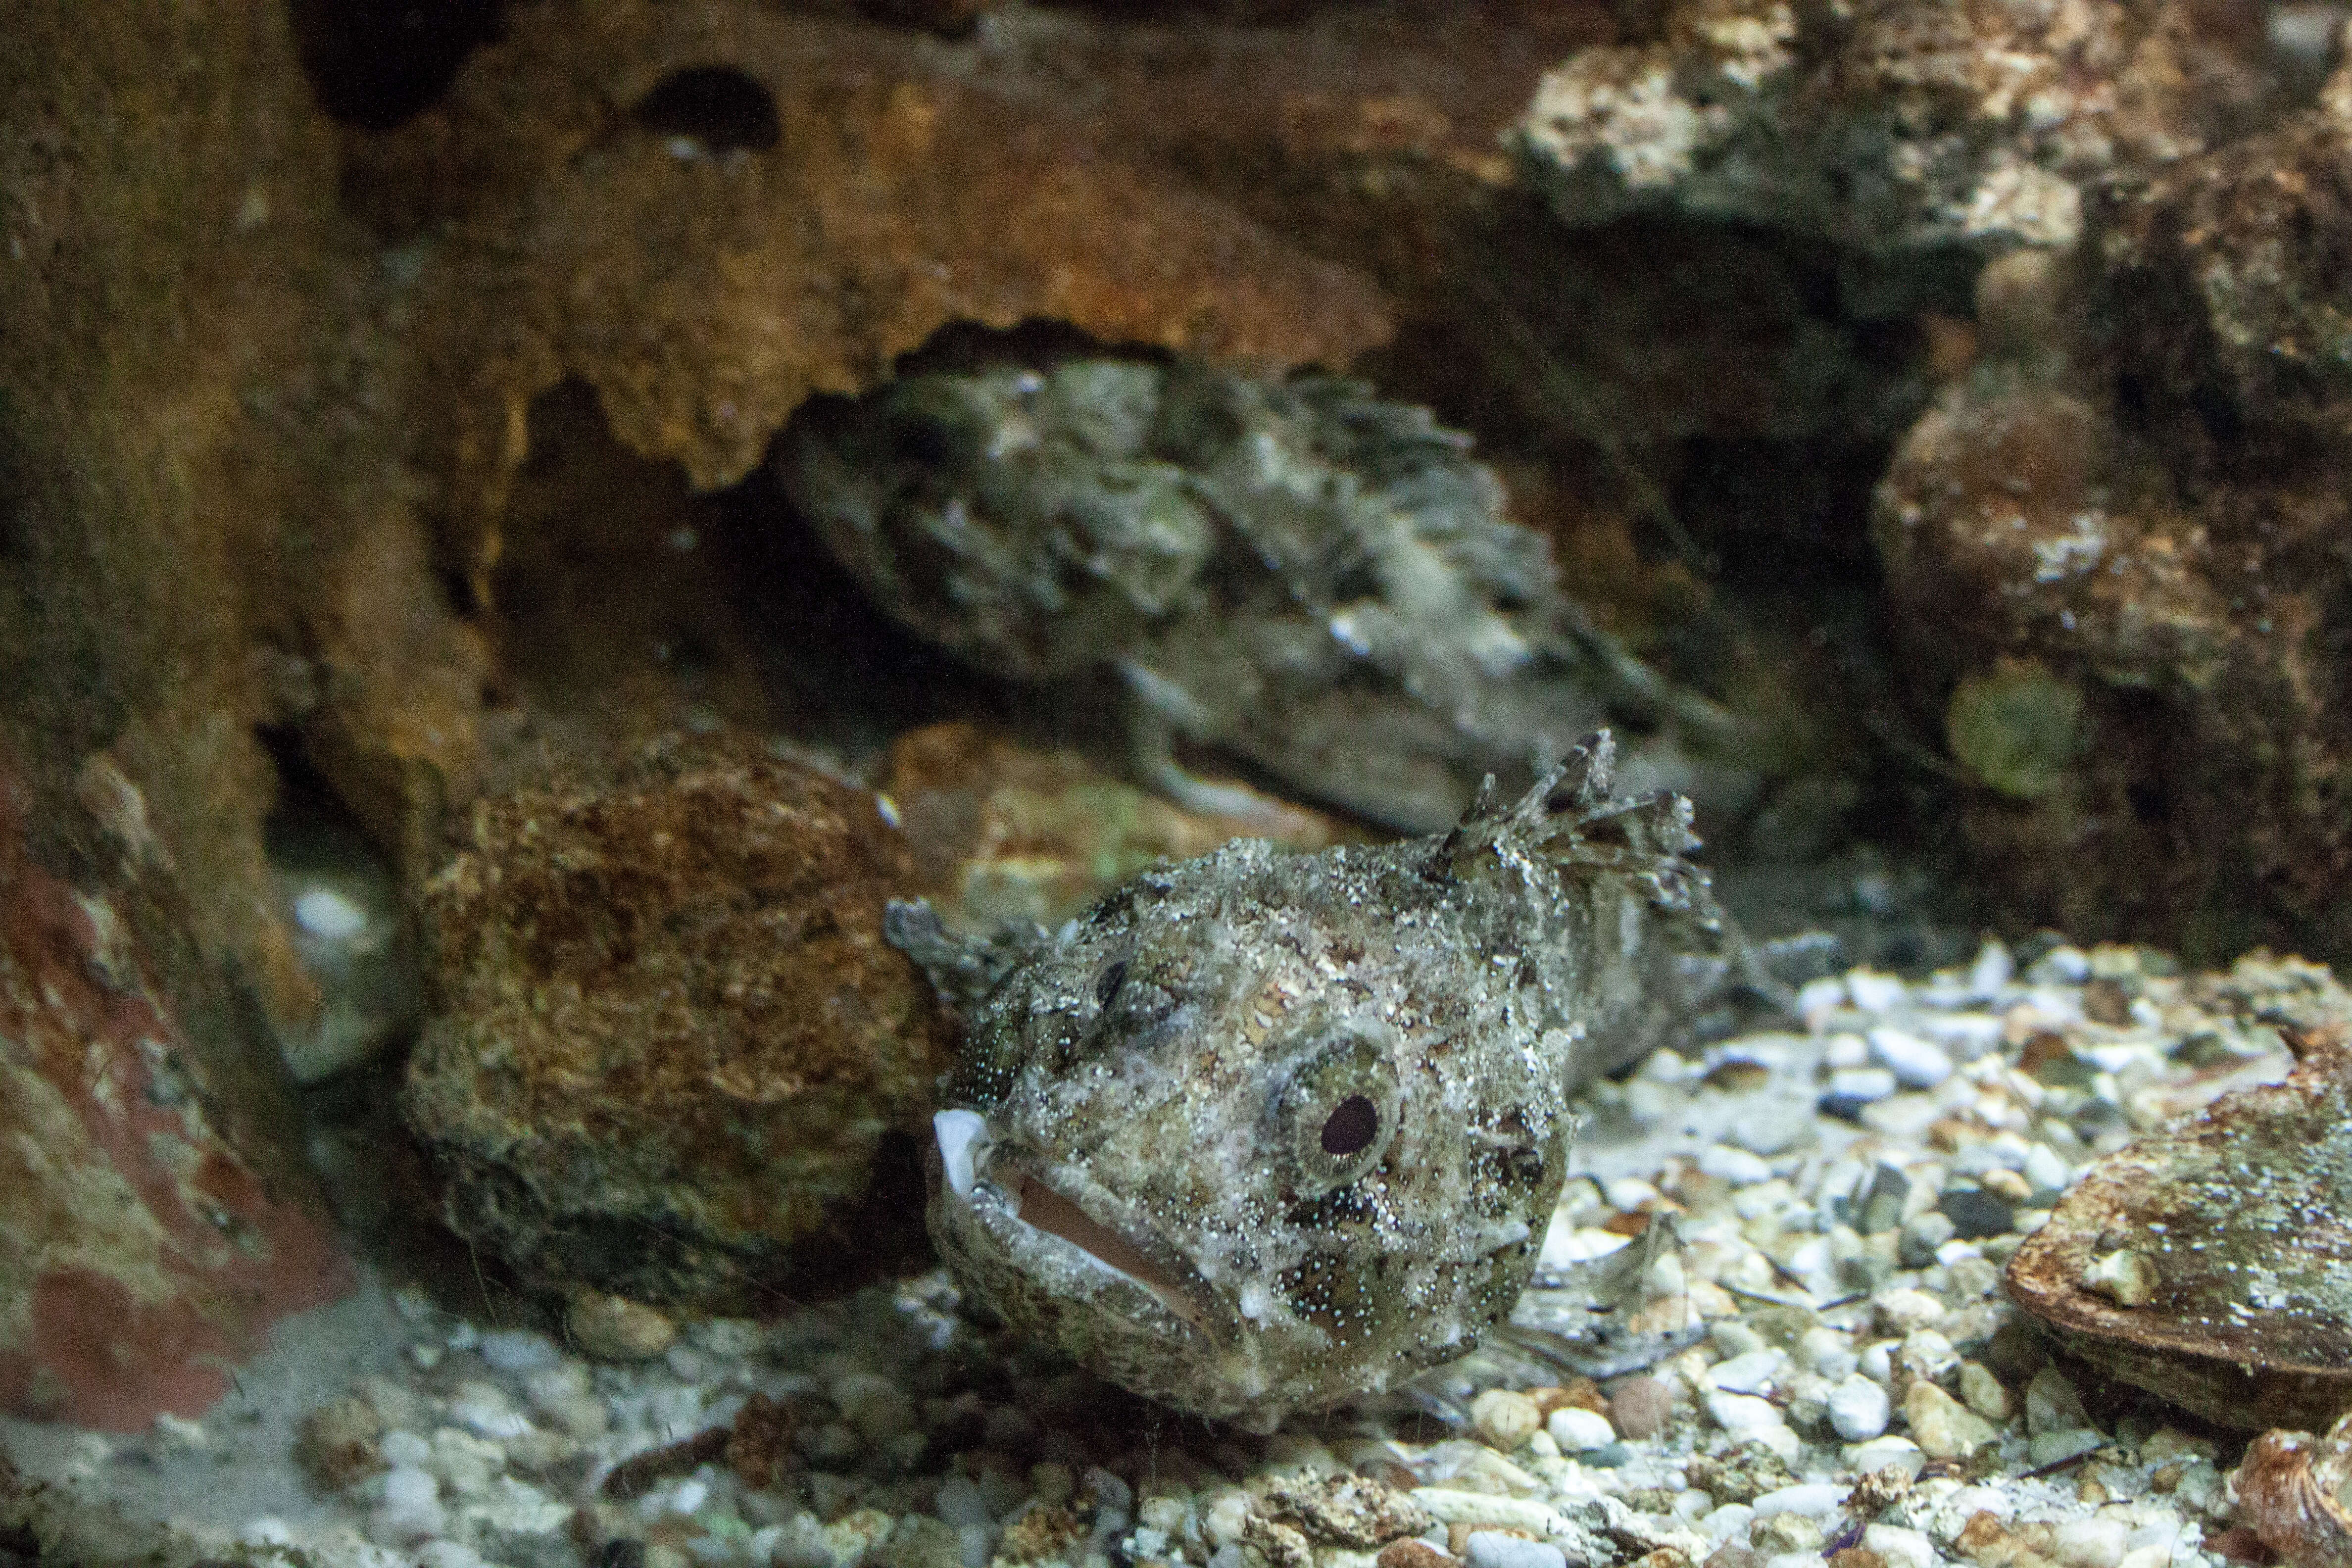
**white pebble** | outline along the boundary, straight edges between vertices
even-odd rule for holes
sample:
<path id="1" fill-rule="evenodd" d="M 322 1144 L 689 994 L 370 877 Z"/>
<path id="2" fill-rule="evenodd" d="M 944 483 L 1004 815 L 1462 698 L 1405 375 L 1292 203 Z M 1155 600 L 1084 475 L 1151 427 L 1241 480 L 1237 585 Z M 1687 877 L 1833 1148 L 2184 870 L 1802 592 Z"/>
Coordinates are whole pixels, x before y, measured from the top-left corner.
<path id="1" fill-rule="evenodd" d="M 1940 1047 L 1908 1031 L 1891 1028 L 1874 1028 L 1868 1035 L 1873 1059 L 1890 1070 L 1905 1088 L 1918 1089 L 1937 1088 L 1953 1074 L 1952 1058 Z"/>
<path id="2" fill-rule="evenodd" d="M 1609 1419 L 1597 1412 L 1572 1405 L 1563 1405 L 1554 1410 L 1548 1419 L 1546 1430 L 1563 1453 L 1587 1453 L 1604 1447 L 1616 1439 L 1616 1434 Z"/>
<path id="3" fill-rule="evenodd" d="M 1697 1521 L 1697 1529 L 1713 1544 L 1718 1545 L 1737 1536 L 1744 1535 L 1754 1518 L 1753 1509 L 1747 1505 L 1735 1503 L 1719 1506 Z"/>
<path id="4" fill-rule="evenodd" d="M 2121 1519 L 2102 1517 L 2059 1523 L 2053 1532 L 2052 1557 L 2068 1568 L 2118 1568 L 2126 1549 L 2128 1530 Z"/>
<path id="5" fill-rule="evenodd" d="M 1828 1395 L 1826 1405 L 1832 1425 L 1842 1437 L 1851 1442 L 1864 1442 L 1884 1434 L 1891 1415 L 1891 1403 L 1886 1390 L 1879 1384 L 1856 1373 L 1838 1384 Z"/>
<path id="6" fill-rule="evenodd" d="M 1885 1068 L 1858 1067 L 1832 1071 L 1828 1083 L 1828 1093 L 1839 1099 L 1863 1102 L 1874 1102 L 1894 1096 L 1899 1086 L 1895 1074 Z"/>
<path id="7" fill-rule="evenodd" d="M 1905 998 L 1906 986 L 1901 978 L 1857 968 L 1848 973 L 1845 978 L 1846 988 L 1854 1006 L 1866 1013 L 1885 1013 L 1897 1006 Z"/>
<path id="8" fill-rule="evenodd" d="M 2033 963 L 2027 972 L 2028 980 L 2038 984 L 2080 984 L 2090 977 L 2091 968 L 2089 957 L 2078 948 L 2063 944 L 2053 949 Z"/>
<path id="9" fill-rule="evenodd" d="M 438 1482 L 424 1469 L 403 1466 L 394 1468 L 382 1479 L 383 1502 L 373 1519 L 380 1532 L 404 1541 L 439 1534 L 446 1525 L 446 1514 L 438 1500 Z"/>
<path id="10" fill-rule="evenodd" d="M 668 1499 L 668 1510 L 680 1515 L 691 1515 L 699 1511 L 709 1499 L 710 1489 L 708 1482 L 695 1478 L 689 1478 L 680 1481 L 671 1492 Z"/>
<path id="11" fill-rule="evenodd" d="M 1706 1378 L 1713 1387 L 1727 1393 L 1739 1394 L 1761 1394 L 1770 1389 L 1784 1369 L 1788 1359 L 1784 1352 L 1768 1348 L 1737 1355 L 1708 1369 Z"/>
<path id="12" fill-rule="evenodd" d="M 1698 1155 L 1697 1167 L 1702 1173 L 1741 1186 L 1751 1186 L 1768 1180 L 1771 1174 L 1770 1167 L 1765 1160 L 1743 1149 L 1718 1143 L 1708 1147 Z"/>
<path id="13" fill-rule="evenodd" d="M 1823 1047 L 1822 1063 L 1832 1069 L 1852 1068 L 1865 1066 L 1869 1059 L 1868 1043 L 1862 1036 L 1849 1032 L 1842 1032 L 1830 1036 Z"/>
<path id="14" fill-rule="evenodd" d="M 1970 968 L 1968 979 L 1969 991 L 1973 997 L 1986 999 L 1994 997 L 2013 979 L 2015 973 L 2014 960 L 2006 946 L 1999 941 L 1990 939 L 1983 942 Z"/>
<path id="15" fill-rule="evenodd" d="M 306 934 L 323 942 L 350 942 L 366 931 L 369 922 L 367 912 L 356 902 L 331 888 L 314 887 L 304 889 L 292 902 L 295 921 Z"/>
<path id="16" fill-rule="evenodd" d="M 2022 1173 L 2036 1194 L 2054 1194 L 2063 1190 L 2071 1180 L 2072 1170 L 2065 1159 L 2046 1144 L 2035 1143 L 2028 1150 L 2022 1167 Z"/>
<path id="17" fill-rule="evenodd" d="M 1567 1568 L 1567 1558 L 1561 1549 L 1552 1544 L 1497 1531 L 1472 1531 L 1467 1541 L 1466 1560 L 1471 1568 Z"/>
<path id="18" fill-rule="evenodd" d="M 559 1348 L 546 1336 L 531 1331 L 500 1329 L 484 1334 L 478 1351 L 481 1357 L 491 1368 L 511 1373 L 531 1372 L 557 1365 L 562 1358 Z"/>
<path id="19" fill-rule="evenodd" d="M 477 1382 L 461 1384 L 450 1406 L 451 1418 L 483 1437 L 502 1441 L 520 1436 L 533 1430 L 529 1419 L 512 1407 L 503 1391 L 490 1384 Z"/>
<path id="20" fill-rule="evenodd" d="M 1874 1523 L 1865 1528 L 1862 1542 L 1864 1548 L 1877 1553 L 1890 1568 L 1937 1568 L 1940 1560 L 1932 1542 L 1923 1531 L 1893 1525 Z"/>
<path id="21" fill-rule="evenodd" d="M 431 1458 L 432 1450 L 429 1441 L 421 1435 L 406 1430 L 395 1429 L 385 1433 L 378 1439 L 378 1449 L 386 1462 L 393 1467 L 422 1469 Z"/>
<path id="22" fill-rule="evenodd" d="M 1786 1511 L 1816 1520 L 1826 1519 L 1839 1509 L 1853 1489 L 1851 1485 L 1815 1482 L 1796 1484 L 1777 1489 L 1759 1496 L 1752 1504 L 1758 1520 Z"/>
<path id="23" fill-rule="evenodd" d="M 1914 1479 L 1925 1468 L 1927 1456 L 1912 1439 L 1897 1436 L 1886 1436 L 1850 1446 L 1843 1450 L 1842 1457 L 1857 1475 L 1868 1475 L 1890 1467 Z"/>

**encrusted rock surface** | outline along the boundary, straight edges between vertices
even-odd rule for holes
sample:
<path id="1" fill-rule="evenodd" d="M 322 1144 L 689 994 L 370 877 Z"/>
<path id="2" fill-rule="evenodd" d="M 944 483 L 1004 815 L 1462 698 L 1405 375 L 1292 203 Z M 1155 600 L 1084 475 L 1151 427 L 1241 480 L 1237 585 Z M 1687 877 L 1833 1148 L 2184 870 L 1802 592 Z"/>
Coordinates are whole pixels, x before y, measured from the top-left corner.
<path id="1" fill-rule="evenodd" d="M 2082 231 L 2084 185 L 2122 166 L 2158 163 L 2199 152 L 2259 94 L 2258 31 L 2210 7 L 2124 0 L 1941 5 L 1883 0 L 1836 7 L 1795 5 L 1782 0 L 1685 0 L 1665 8 L 1651 37 L 1581 51 L 1546 74 L 1516 138 L 1531 174 L 1570 224 L 1594 224 L 1652 209 L 1812 233 L 1858 251 L 2073 247 Z"/>
<path id="2" fill-rule="evenodd" d="M 268 1046 L 252 1036 L 244 1069 L 184 1030 L 188 1011 L 218 1002 L 180 971 L 180 998 L 160 985 L 157 953 L 139 932 L 154 917 L 142 904 L 173 898 L 169 870 L 150 858 L 119 879 L 61 876 L 41 863 L 26 820 L 30 796 L 13 766 L 0 770 L 0 1411 L 119 1431 L 144 1429 L 160 1415 L 197 1416 L 230 1386 L 233 1364 L 257 1350 L 276 1319 L 336 1299 L 355 1278 L 310 1189 L 279 1149 L 252 1137 L 256 1117 L 285 1104 L 258 1066 Z"/>
<path id="3" fill-rule="evenodd" d="M 436 1009 L 408 1068 L 408 1118 L 446 1173 L 451 1224 L 531 1274 L 660 1301 L 751 1306 L 795 1275 L 795 1246 L 844 1274 L 893 1259 L 919 1232 L 911 1151 L 887 1142 L 928 1116 L 932 1081 L 948 1061 L 948 1035 L 919 974 L 881 938 L 882 904 L 911 882 L 906 848 L 866 795 L 743 744 L 716 740 L 651 747 L 611 779 L 557 777 L 476 803 L 463 847 L 425 887 L 426 961 Z"/>
<path id="4" fill-rule="evenodd" d="M 1898 447 L 1881 485 L 1874 525 L 1899 650 L 1967 780 L 1960 805 L 1967 837 L 2012 911 L 2085 931 L 2159 931 L 2200 956 L 2219 957 L 2258 939 L 2332 956 L 2352 950 L 2351 691 L 2344 681 L 2352 626 L 2344 433 L 2352 426 L 2341 342 L 2352 299 L 2331 267 L 2348 228 L 2340 190 L 2351 96 L 2342 82 L 2273 132 L 2173 165 L 2139 187 L 2103 195 L 2083 253 L 2066 263 L 2013 255 L 1979 279 L 1979 363 L 1948 385 Z"/>
<path id="5" fill-rule="evenodd" d="M 2152 1132 L 2095 1165 L 2067 1194 L 2009 1266 L 2010 1289 L 2074 1354 L 2228 1428 L 2324 1427 L 2352 1406 L 2352 1223 L 2343 1207 L 2352 1185 L 2352 995 L 2317 966 L 2245 963 L 2214 991 L 2289 1034 L 2301 1059 L 2284 1082 L 2237 1089 L 2196 1116 Z"/>

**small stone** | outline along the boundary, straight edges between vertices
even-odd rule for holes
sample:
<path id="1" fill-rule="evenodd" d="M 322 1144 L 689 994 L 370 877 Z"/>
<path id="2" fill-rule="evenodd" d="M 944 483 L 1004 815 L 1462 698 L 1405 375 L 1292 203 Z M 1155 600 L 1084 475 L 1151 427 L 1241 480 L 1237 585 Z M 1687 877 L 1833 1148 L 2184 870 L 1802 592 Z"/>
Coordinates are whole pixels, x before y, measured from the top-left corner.
<path id="1" fill-rule="evenodd" d="M 1566 1553 L 1557 1545 L 1496 1531 L 1477 1531 L 1470 1533 L 1465 1557 L 1470 1568 L 1567 1568 Z"/>
<path id="2" fill-rule="evenodd" d="M 572 1342 L 586 1354 L 604 1361 L 627 1362 L 648 1360 L 667 1351 L 677 1333 L 674 1321 L 656 1308 L 619 1296 L 591 1290 L 575 1291 L 566 1310 L 565 1327 Z"/>
<path id="3" fill-rule="evenodd" d="M 1905 1089 L 1922 1089 L 1937 1088 L 1951 1076 L 1953 1066 L 1950 1057 L 1940 1046 L 1905 1030 L 1881 1027 L 1870 1030 L 1867 1037 L 1873 1060 L 1892 1072 Z"/>
<path id="4" fill-rule="evenodd" d="M 1895 1228 L 1901 1225 L 1912 1183 L 1906 1173 L 1895 1165 L 1882 1163 L 1874 1166 L 1850 1205 L 1856 1232 L 1867 1236 Z"/>
<path id="5" fill-rule="evenodd" d="M 1997 1436 L 1997 1429 L 1931 1382 L 1914 1382 L 1905 1397 L 1905 1410 L 1913 1437 L 1922 1451 L 1934 1459 L 1964 1459 Z"/>
<path id="6" fill-rule="evenodd" d="M 1879 1384 L 1857 1373 L 1843 1380 L 1828 1394 L 1827 1405 L 1831 1423 L 1839 1435 L 1850 1442 L 1863 1442 L 1883 1435 L 1891 1416 L 1891 1403 L 1887 1392 Z"/>
<path id="7" fill-rule="evenodd" d="M 1376 1568 L 1457 1568 L 1458 1560 L 1424 1541 L 1410 1537 L 1391 1542 L 1379 1552 L 1375 1560 Z"/>
<path id="8" fill-rule="evenodd" d="M 2084 1428 L 2091 1425 L 2086 1409 L 2070 1381 L 2054 1366 L 2044 1366 L 2032 1376 L 2025 1394 L 2025 1416 L 2029 1434 Z"/>
<path id="9" fill-rule="evenodd" d="M 1897 976 L 1856 968 L 1845 976 L 1846 988 L 1854 1006 L 1865 1013 L 1886 1013 L 1905 1000 L 1906 984 Z"/>
<path id="10" fill-rule="evenodd" d="M 383 1433 L 382 1418 L 373 1407 L 357 1397 L 346 1396 L 312 1410 L 301 1422 L 294 1451 L 297 1460 L 327 1489 L 337 1490 L 385 1468 L 386 1460 L 376 1440 Z"/>
<path id="11" fill-rule="evenodd" d="M 2084 1288 L 2129 1309 L 2146 1305 L 2152 1300 L 2158 1281 L 2153 1261 L 2145 1254 L 2129 1248 L 2118 1248 L 2097 1258 L 2085 1267 L 2081 1279 Z"/>
<path id="12" fill-rule="evenodd" d="M 1546 1430 L 1564 1454 L 1584 1454 L 1605 1447 L 1616 1439 L 1617 1435 L 1608 1417 L 1589 1410 L 1574 1406 L 1563 1406 L 1553 1411 L 1547 1423 Z"/>
<path id="13" fill-rule="evenodd" d="M 1866 1105 L 1885 1100 L 1897 1092 L 1900 1084 L 1891 1070 L 1877 1066 L 1837 1069 L 1830 1074 L 1827 1089 L 1827 1098 L 1859 1105 Z"/>
<path id="14" fill-rule="evenodd" d="M 1908 1478 L 1916 1478 L 1925 1468 L 1927 1457 L 1916 1442 L 1899 1436 L 1886 1436 L 1853 1445 L 1843 1450 L 1842 1458 L 1858 1475 L 1868 1477 L 1892 1470 Z"/>
<path id="15" fill-rule="evenodd" d="M 429 1463 L 433 1452 L 431 1443 L 420 1434 L 404 1429 L 395 1429 L 385 1432 L 378 1445 L 386 1461 L 394 1467 L 410 1468 L 424 1468 Z"/>
<path id="16" fill-rule="evenodd" d="M 439 1500 L 439 1486 L 433 1475 L 422 1469 L 397 1466 L 383 1476 L 382 1500 L 372 1520 L 377 1534 L 404 1542 L 437 1535 L 446 1528 L 446 1512 Z"/>
<path id="17" fill-rule="evenodd" d="M 2014 1412 L 2014 1403 L 2007 1389 L 1992 1373 L 1979 1363 L 1968 1361 L 1961 1363 L 1958 1373 L 1959 1394 L 1962 1400 L 1969 1408 L 1988 1420 L 1999 1424 L 2006 1422 Z"/>
<path id="18" fill-rule="evenodd" d="M 1872 1523 L 1865 1528 L 1862 1545 L 1879 1555 L 1888 1568 L 1937 1568 L 1941 1560 L 1931 1540 L 1920 1531 L 1888 1524 Z"/>
<path id="19" fill-rule="evenodd" d="M 1708 1369 L 1706 1380 L 1716 1389 L 1733 1394 L 1761 1394 L 1769 1392 L 1789 1362 L 1785 1352 L 1771 1349 L 1761 1349 L 1730 1358 Z"/>
<path id="20" fill-rule="evenodd" d="M 1536 1401 L 1520 1392 L 1493 1388 L 1476 1395 L 1470 1407 L 1472 1425 L 1483 1441 L 1499 1452 L 1513 1453 L 1546 1425 Z"/>
<path id="21" fill-rule="evenodd" d="M 1852 1489 L 1850 1486 L 1833 1483 L 1813 1482 L 1782 1487 L 1758 1496 L 1752 1505 L 1759 1519 L 1780 1512 L 1793 1512 L 1813 1520 L 1825 1520 L 1840 1508 Z"/>
<path id="22" fill-rule="evenodd" d="M 2050 1556 L 2066 1568 L 2119 1568 L 2127 1546 L 2129 1531 L 2122 1520 L 2105 1517 L 2063 1521 L 2053 1529 Z"/>
<path id="23" fill-rule="evenodd" d="M 2012 1230 L 2016 1219 L 2013 1205 L 1980 1186 L 1958 1186 L 1946 1189 L 1938 1197 L 1937 1210 L 1952 1222 L 1958 1238 L 1973 1240 L 2005 1235 Z"/>
<path id="24" fill-rule="evenodd" d="M 1895 1287 L 1878 1292 L 1873 1299 L 1874 1312 L 1880 1326 L 1890 1334 L 1906 1335 L 1919 1329 L 1931 1328 L 1942 1321 L 1948 1312 L 1943 1301 L 1929 1292 L 1908 1287 Z"/>
<path id="25" fill-rule="evenodd" d="M 529 1330 L 499 1329 L 484 1333 L 478 1348 L 482 1358 L 492 1369 L 510 1373 L 525 1373 L 555 1366 L 562 1361 L 562 1350 L 545 1335 Z"/>
<path id="26" fill-rule="evenodd" d="M 1622 1380 L 1613 1386 L 1609 1396 L 1609 1415 L 1617 1430 L 1629 1439 L 1643 1440 L 1654 1437 L 1664 1429 L 1672 1415 L 1674 1397 L 1673 1387 L 1661 1378 L 1638 1376 Z"/>
<path id="27" fill-rule="evenodd" d="M 1958 1228 L 1954 1221 L 1939 1210 L 1929 1210 L 1913 1216 L 1902 1227 L 1897 1253 L 1899 1261 L 1907 1268 L 1923 1268 L 1932 1265 L 1940 1247 L 1954 1237 Z"/>
<path id="28" fill-rule="evenodd" d="M 1717 1143 L 1701 1152 L 1696 1162 L 1698 1171 L 1738 1186 L 1756 1185 L 1771 1178 L 1771 1168 L 1764 1159 L 1748 1151 L 1727 1144 Z"/>
<path id="29" fill-rule="evenodd" d="M 2028 1445 L 2028 1460 L 2036 1467 L 2059 1464 L 2096 1450 L 2105 1444 L 2103 1434 L 2090 1427 L 2046 1431 L 2031 1436 Z"/>
<path id="30" fill-rule="evenodd" d="M 1786 1553 L 1816 1553 L 1827 1536 L 1822 1525 L 1816 1520 L 1794 1512 L 1781 1512 L 1756 1518 L 1750 1526 L 1749 1541 L 1756 1549 L 1772 1557 Z"/>
<path id="31" fill-rule="evenodd" d="M 2028 1151 L 2021 1171 L 2032 1190 L 2032 1196 L 2038 1206 L 2047 1207 L 2066 1187 L 2071 1178 L 2071 1170 L 2066 1161 L 2046 1144 L 2035 1143 Z"/>

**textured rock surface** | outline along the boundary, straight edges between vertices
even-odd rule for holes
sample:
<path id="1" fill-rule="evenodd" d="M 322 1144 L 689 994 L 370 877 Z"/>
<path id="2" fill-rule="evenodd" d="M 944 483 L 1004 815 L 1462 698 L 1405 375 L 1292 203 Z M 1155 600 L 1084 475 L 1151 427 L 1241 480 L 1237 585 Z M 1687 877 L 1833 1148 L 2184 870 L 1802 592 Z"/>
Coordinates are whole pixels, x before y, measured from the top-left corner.
<path id="1" fill-rule="evenodd" d="M 230 1141 L 275 1104 L 266 1079 L 208 1052 L 183 1028 L 184 1005 L 159 988 L 157 958 L 136 929 L 153 915 L 142 903 L 171 896 L 169 870 L 150 859 L 117 887 L 59 877 L 36 859 L 27 834 L 28 795 L 13 773 L 0 773 L 0 1410 L 116 1430 L 143 1429 L 161 1412 L 195 1418 L 229 1387 L 233 1363 L 256 1350 L 273 1320 L 340 1296 L 353 1278 L 306 1184 L 286 1167 L 250 1158 Z M 211 999 L 192 984 L 184 994 L 197 1006 Z M 257 1059 L 268 1047 L 253 1037 L 247 1047 Z"/>
<path id="2" fill-rule="evenodd" d="M 1792 5 L 1782 0 L 1684 0 L 1664 9 L 1654 38 L 1582 51 L 1546 74 L 1517 138 L 1530 172 L 1568 222 L 1591 225 L 1650 208 L 1812 233 L 1864 253 L 1948 246 L 2071 247 L 2082 232 L 2083 185 L 2122 165 L 2154 163 L 2199 152 L 2258 95 L 2259 22 L 2214 8 L 2116 0 L 2056 5 L 2011 0 L 1954 6 L 1883 0 L 1834 8 Z"/>
<path id="3" fill-rule="evenodd" d="M 911 881 L 906 849 L 866 796 L 751 749 L 713 741 L 650 748 L 614 780 L 555 779 L 477 802 L 463 847 L 425 888 L 426 960 L 436 1007 L 409 1067 L 407 1113 L 446 1173 L 455 1228 L 531 1273 L 664 1302 L 755 1305 L 781 1281 L 823 1266 L 845 1273 L 886 1260 L 918 1234 L 919 1197 L 892 1185 L 908 1153 L 882 1154 L 888 1135 L 920 1124 L 947 1056 L 947 1034 L 920 976 L 880 936 L 882 904 Z"/>
<path id="4" fill-rule="evenodd" d="M 2352 950 L 2352 823 L 2344 807 L 2352 758 L 2352 695 L 2344 679 L 2352 632 L 2344 433 L 2352 427 L 2340 339 L 2352 302 L 2330 260 L 2352 235 L 2342 199 L 2347 95 L 2341 84 L 2273 132 L 2176 164 L 2137 189 L 2110 193 L 2095 208 L 2093 239 L 2071 268 L 2016 256 L 1986 269 L 1978 288 L 1982 360 L 1947 389 L 1900 445 L 1880 489 L 1875 527 L 1900 650 L 1968 777 L 1961 814 L 1970 843 L 2012 911 L 2085 932 L 2151 932 L 2210 961 L 2258 940 L 2333 957 Z"/>
<path id="5" fill-rule="evenodd" d="M 981 929 L 1005 919 L 1059 924 L 1156 860 L 1189 860 L 1238 837 L 1269 837 L 1287 847 L 1316 850 L 1352 835 L 1325 816 L 1265 797 L 1263 815 L 1230 817 L 1187 813 L 1156 795 L 1108 775 L 1074 752 L 1034 751 L 966 723 L 950 722 L 914 731 L 893 745 L 879 780 L 879 790 L 892 802 L 912 851 L 917 888 L 947 912 Z"/>
<path id="6" fill-rule="evenodd" d="M 2230 1428 L 2324 1427 L 2352 1405 L 2352 1233 L 2343 1205 L 2352 1187 L 2352 995 L 2317 966 L 2247 962 L 2217 989 L 2239 985 L 2250 1010 L 2288 1029 L 2301 1058 L 2285 1082 L 2242 1089 L 2103 1160 L 2072 1187 L 2009 1266 L 2010 1290 L 2073 1352 L 2117 1376 Z"/>

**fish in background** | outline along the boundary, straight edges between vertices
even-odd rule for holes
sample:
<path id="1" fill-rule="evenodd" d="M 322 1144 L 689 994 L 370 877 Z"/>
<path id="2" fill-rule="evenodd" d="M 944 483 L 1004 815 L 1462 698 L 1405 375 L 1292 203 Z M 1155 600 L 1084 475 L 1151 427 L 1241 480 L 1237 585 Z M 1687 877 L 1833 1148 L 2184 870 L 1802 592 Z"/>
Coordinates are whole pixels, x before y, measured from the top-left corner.
<path id="1" fill-rule="evenodd" d="M 1504 487 L 1427 410 L 1378 399 L 1361 383 L 1317 374 L 1270 382 L 1185 361 L 1074 359 L 1050 366 L 905 375 L 856 400 L 818 399 L 793 422 L 772 458 L 783 489 L 833 552 L 893 617 L 988 673 L 1039 685 L 1108 669 L 1125 685 L 1133 758 L 1144 780 L 1192 808 L 1249 815 L 1255 796 L 1193 776 L 1175 760 L 1180 741 L 1238 755 L 1296 791 L 1402 832 L 1441 832 L 1458 819 L 1485 774 L 1520 789 L 1593 729 L 1612 720 L 1639 727 L 1623 765 L 1629 778 L 1690 795 L 1711 824 L 1744 810 L 1779 765 L 1769 728 L 1672 684 L 1597 628 L 1562 587 L 1546 539 L 1506 518 Z"/>

